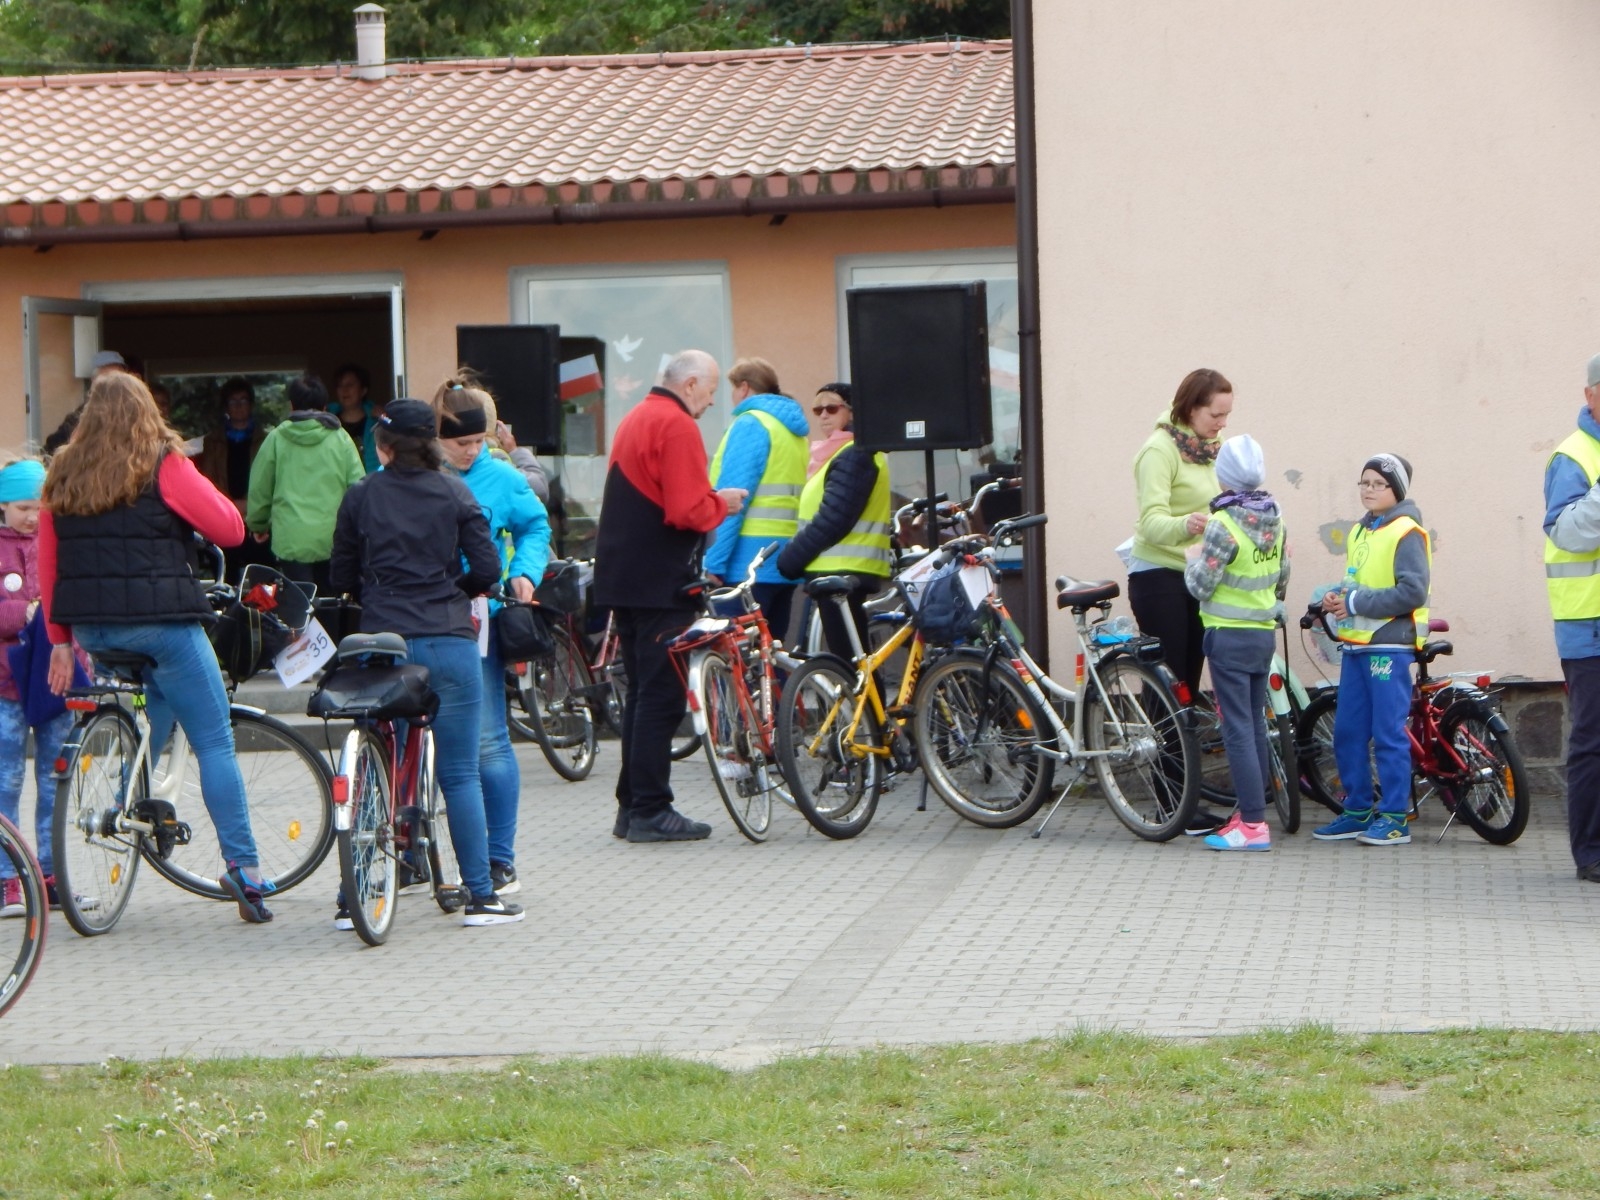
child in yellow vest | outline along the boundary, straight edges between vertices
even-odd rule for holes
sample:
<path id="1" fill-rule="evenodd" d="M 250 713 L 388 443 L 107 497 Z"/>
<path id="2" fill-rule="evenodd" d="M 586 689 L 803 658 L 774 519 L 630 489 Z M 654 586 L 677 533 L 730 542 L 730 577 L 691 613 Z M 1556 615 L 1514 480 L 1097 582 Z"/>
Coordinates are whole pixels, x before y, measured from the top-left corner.
<path id="1" fill-rule="evenodd" d="M 1224 745 L 1238 801 L 1237 810 L 1222 827 L 1204 838 L 1205 846 L 1220 851 L 1270 851 L 1272 842 L 1265 820 L 1266 790 L 1271 773 L 1265 716 L 1268 682 L 1281 606 L 1279 594 L 1285 570 L 1284 529 L 1276 500 L 1261 487 L 1266 473 L 1261 447 L 1247 434 L 1224 441 L 1214 465 L 1222 493 L 1210 502 L 1210 513 L 1201 542 L 1188 548 L 1184 584 L 1199 603 L 1205 658 L 1209 664 Z"/>
<path id="2" fill-rule="evenodd" d="M 1334 739 L 1335 758 L 1346 792 L 1343 815 L 1312 832 L 1317 840 L 1352 840 L 1371 845 L 1407 844 L 1412 772 L 1407 725 L 1412 693 L 1411 665 L 1426 634 L 1431 560 L 1429 537 L 1416 504 L 1407 498 L 1412 474 L 1410 462 L 1397 455 L 1381 452 L 1365 462 L 1359 482 L 1359 496 L 1366 513 L 1349 533 L 1345 582 L 1325 595 L 1322 608 L 1335 617 L 1343 654 Z M 1376 762 L 1382 800 L 1375 806 L 1370 755 Z"/>

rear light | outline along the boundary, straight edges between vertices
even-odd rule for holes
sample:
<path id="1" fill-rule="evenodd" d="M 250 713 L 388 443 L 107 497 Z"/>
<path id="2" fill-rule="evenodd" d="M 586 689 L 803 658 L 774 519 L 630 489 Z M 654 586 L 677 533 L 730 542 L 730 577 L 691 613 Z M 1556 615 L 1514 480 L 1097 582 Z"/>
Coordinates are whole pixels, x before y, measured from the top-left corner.
<path id="1" fill-rule="evenodd" d="M 98 706 L 98 701 L 88 698 L 68 698 L 65 702 L 65 706 L 68 710 L 78 712 L 93 712 Z"/>
<path id="2" fill-rule="evenodd" d="M 349 778 L 342 775 L 336 775 L 332 782 L 332 799 L 335 804 L 343 805 L 349 802 Z"/>
<path id="3" fill-rule="evenodd" d="M 1269 676 L 1269 685 L 1272 691 L 1281 691 L 1284 687 L 1284 680 L 1283 676 L 1273 671 Z"/>
<path id="4" fill-rule="evenodd" d="M 687 692 L 687 702 L 689 710 L 697 713 L 701 711 L 698 697 L 693 691 Z"/>
<path id="5" fill-rule="evenodd" d="M 1180 706 L 1186 707 L 1192 705 L 1192 696 L 1187 684 L 1183 681 L 1175 681 L 1173 685 L 1173 689 Z"/>
<path id="6" fill-rule="evenodd" d="M 519 676 L 526 675 L 529 665 L 526 661 L 512 664 L 512 669 L 513 673 Z"/>
<path id="7" fill-rule="evenodd" d="M 1476 682 L 1479 687 L 1487 689 L 1491 683 L 1492 678 L 1489 674 L 1478 675 Z"/>
<path id="8" fill-rule="evenodd" d="M 54 761 L 53 768 L 55 773 L 59 775 L 65 774 L 68 768 L 68 760 L 64 757 L 59 757 Z"/>

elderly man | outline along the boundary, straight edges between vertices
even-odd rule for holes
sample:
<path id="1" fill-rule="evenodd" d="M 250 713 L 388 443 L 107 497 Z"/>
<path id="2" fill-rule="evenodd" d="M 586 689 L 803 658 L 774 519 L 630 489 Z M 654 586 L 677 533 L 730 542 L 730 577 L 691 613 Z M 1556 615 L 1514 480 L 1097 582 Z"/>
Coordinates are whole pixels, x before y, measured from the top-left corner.
<path id="1" fill-rule="evenodd" d="M 1570 725 L 1567 765 L 1567 802 L 1570 842 L 1579 880 L 1600 882 L 1600 486 L 1600 354 L 1589 360 L 1584 393 L 1586 406 L 1578 411 L 1577 428 L 1554 451 L 1545 471 L 1545 571 L 1557 647 L 1569 693 Z"/>
<path id="2" fill-rule="evenodd" d="M 621 421 L 613 438 L 597 542 L 593 597 L 597 605 L 614 609 L 628 683 L 622 730 L 622 761 L 616 791 L 619 808 L 612 833 L 631 842 L 685 841 L 707 838 L 711 826 L 685 818 L 672 807 L 670 742 L 686 708 L 683 688 L 669 659 L 666 642 L 689 625 L 695 613 L 680 591 L 698 576 L 705 535 L 743 507 L 745 489 L 711 487 L 705 450 L 695 421 L 712 405 L 721 374 L 716 361 L 704 351 L 686 349 L 668 360 L 659 384 Z"/>

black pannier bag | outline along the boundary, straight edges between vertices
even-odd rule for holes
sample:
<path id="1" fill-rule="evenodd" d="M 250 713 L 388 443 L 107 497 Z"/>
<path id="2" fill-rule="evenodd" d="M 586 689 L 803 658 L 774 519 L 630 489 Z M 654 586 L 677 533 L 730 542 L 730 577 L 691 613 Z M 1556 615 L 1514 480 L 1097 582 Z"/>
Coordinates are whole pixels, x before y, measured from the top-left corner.
<path id="1" fill-rule="evenodd" d="M 402 720 L 432 719 L 440 702 L 431 687 L 428 668 L 417 664 L 403 663 L 389 666 L 359 666 L 337 665 L 322 678 L 308 703 L 307 715 L 327 719 L 363 717 L 376 720 Z"/>
<path id="2" fill-rule="evenodd" d="M 506 600 L 495 617 L 501 660 L 507 663 L 525 662 L 554 655 L 556 647 L 547 619 L 539 604 L 528 604 L 512 600 Z"/>
<path id="3" fill-rule="evenodd" d="M 555 613 L 566 615 L 576 614 L 583 609 L 584 597 L 579 563 L 570 560 L 554 560 L 547 568 L 544 578 L 536 589 L 536 598 L 539 604 Z"/>

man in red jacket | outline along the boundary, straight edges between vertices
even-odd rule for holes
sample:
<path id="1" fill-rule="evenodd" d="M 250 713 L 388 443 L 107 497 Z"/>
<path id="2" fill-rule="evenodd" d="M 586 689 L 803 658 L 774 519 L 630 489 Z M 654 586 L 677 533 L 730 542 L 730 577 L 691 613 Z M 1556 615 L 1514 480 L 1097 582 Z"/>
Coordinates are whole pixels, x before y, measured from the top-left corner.
<path id="1" fill-rule="evenodd" d="M 687 819 L 672 807 L 670 743 L 686 709 L 684 692 L 665 645 L 694 619 L 694 607 L 680 592 L 699 575 L 704 538 L 727 516 L 742 510 L 745 489 L 714 489 L 709 479 L 707 457 L 696 421 L 712 404 L 721 374 L 713 357 L 700 350 L 685 350 L 668 361 L 658 385 L 621 421 L 613 439 L 597 543 L 593 598 L 597 605 L 614 609 L 628 683 L 622 730 L 622 761 L 616 791 L 619 808 L 612 833 L 631 842 L 699 840 L 709 836 L 710 825 Z"/>

